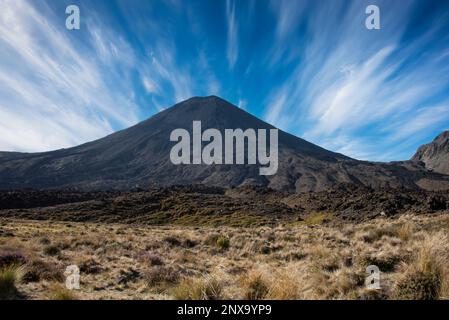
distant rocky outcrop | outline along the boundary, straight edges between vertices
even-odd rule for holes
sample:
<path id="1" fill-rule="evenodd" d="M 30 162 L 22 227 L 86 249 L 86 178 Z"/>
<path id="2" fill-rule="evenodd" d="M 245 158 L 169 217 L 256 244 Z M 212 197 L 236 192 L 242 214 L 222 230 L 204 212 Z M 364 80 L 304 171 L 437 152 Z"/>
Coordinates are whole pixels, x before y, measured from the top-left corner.
<path id="1" fill-rule="evenodd" d="M 432 171 L 440 173 L 449 175 L 449 131 L 445 131 L 439 135 L 430 143 L 422 146 L 417 150 L 416 154 L 412 157 L 412 161 L 418 161 L 423 162 L 426 168 Z"/>

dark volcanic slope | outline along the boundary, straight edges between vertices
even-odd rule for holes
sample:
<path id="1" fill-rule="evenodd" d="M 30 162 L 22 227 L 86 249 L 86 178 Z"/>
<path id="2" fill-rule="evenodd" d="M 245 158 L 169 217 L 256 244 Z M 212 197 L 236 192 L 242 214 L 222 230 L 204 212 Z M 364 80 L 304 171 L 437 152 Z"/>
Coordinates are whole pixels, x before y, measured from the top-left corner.
<path id="1" fill-rule="evenodd" d="M 449 175 L 449 131 L 445 131 L 435 138 L 431 143 L 424 145 L 419 148 L 417 152 L 412 158 L 413 161 L 421 161 L 425 163 L 426 168 L 430 169 L 436 172 Z"/>
<path id="2" fill-rule="evenodd" d="M 193 98 L 178 104 L 132 127 L 92 142 L 72 148 L 43 153 L 30 154 L 14 153 L 0 153 L 0 189 L 17 189 L 27 187 L 46 189 L 65 188 L 75 188 L 83 190 L 129 189 L 139 187 L 163 186 L 185 184 L 203 184 L 213 186 L 226 187 L 253 184 L 268 186 L 274 189 L 289 191 L 319 191 L 340 183 L 347 183 L 375 187 L 402 187 L 415 189 L 419 186 L 429 189 L 449 188 L 449 177 L 429 172 L 414 162 L 387 164 L 363 162 L 351 159 L 343 155 L 331 152 L 284 132 L 279 131 L 279 170 L 275 176 L 259 176 L 259 165 L 173 165 L 170 161 L 169 155 L 171 148 L 175 143 L 169 141 L 171 130 L 178 128 L 184 128 L 191 132 L 193 120 L 201 120 L 203 130 L 208 128 L 227 129 L 239 128 L 268 129 L 273 127 L 240 109 L 217 97 Z"/>

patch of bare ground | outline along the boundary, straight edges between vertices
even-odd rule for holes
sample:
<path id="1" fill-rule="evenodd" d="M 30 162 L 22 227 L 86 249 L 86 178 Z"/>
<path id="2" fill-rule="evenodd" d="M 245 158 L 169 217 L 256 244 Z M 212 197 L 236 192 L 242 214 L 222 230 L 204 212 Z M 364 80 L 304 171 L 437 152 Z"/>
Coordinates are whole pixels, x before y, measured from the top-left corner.
<path id="1" fill-rule="evenodd" d="M 449 298 L 449 239 L 449 215 L 438 215 L 404 215 L 397 219 L 379 218 L 360 223 L 331 224 L 326 222 L 329 217 L 317 216 L 293 224 L 248 228 L 218 227 L 142 226 L 142 225 L 21 220 L 0 218 L 0 297 L 7 299 L 445 299 Z M 81 289 L 74 291 L 64 290 L 64 269 L 74 263 L 81 269 Z M 382 290 L 368 290 L 365 285 L 366 267 L 375 264 L 382 270 L 380 281 Z"/>

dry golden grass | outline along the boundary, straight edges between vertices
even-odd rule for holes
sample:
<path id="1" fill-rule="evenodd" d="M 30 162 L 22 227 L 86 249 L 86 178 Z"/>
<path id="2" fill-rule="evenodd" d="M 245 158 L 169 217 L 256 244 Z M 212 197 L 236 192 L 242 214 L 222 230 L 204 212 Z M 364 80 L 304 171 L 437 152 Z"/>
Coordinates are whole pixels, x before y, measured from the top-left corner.
<path id="1" fill-rule="evenodd" d="M 17 286 L 21 280 L 23 273 L 23 268 L 20 266 L 14 265 L 11 265 L 0 268 L 0 300 L 9 300 L 18 298 L 18 293 Z"/>
<path id="2" fill-rule="evenodd" d="M 310 223 L 272 227 L 243 228 L 217 227 L 151 227 L 110 224 L 13 220 L 0 219 L 0 264 L 13 258 L 24 260 L 21 280 L 17 276 L 13 282 L 14 294 L 10 298 L 19 297 L 29 299 L 394 299 L 449 299 L 449 242 L 448 235 L 449 215 L 410 215 L 395 219 L 382 218 L 358 224 L 322 223 L 322 215 L 312 218 Z M 74 292 L 64 289 L 64 269 L 74 263 L 81 269 L 81 289 Z M 366 266 L 376 264 L 381 270 L 381 290 L 368 290 L 365 285 Z M 9 258 L 8 251 L 16 254 Z"/>
<path id="3" fill-rule="evenodd" d="M 70 290 L 66 288 L 61 285 L 56 285 L 56 286 L 50 289 L 50 294 L 48 298 L 52 300 L 76 300 L 78 299 L 76 293 L 72 290 Z"/>
<path id="4" fill-rule="evenodd" d="M 241 278 L 240 282 L 244 292 L 243 294 L 243 298 L 249 300 L 261 300 L 267 297 L 270 289 L 269 284 L 262 273 L 255 271 L 249 272 L 251 273 L 246 274 Z"/>
<path id="5" fill-rule="evenodd" d="M 416 256 L 412 263 L 408 264 L 403 264 L 401 271 L 394 288 L 394 296 L 399 299 L 416 300 L 423 300 L 438 299 L 447 297 L 447 292 L 445 292 L 449 279 L 448 264 L 448 239 L 446 234 L 440 232 L 436 234 L 426 235 Z"/>
<path id="6" fill-rule="evenodd" d="M 174 299 L 181 300 L 218 300 L 223 298 L 222 293 L 223 289 L 222 284 L 219 279 L 214 276 L 207 276 L 200 278 L 187 278 L 183 279 L 180 283 L 171 290 Z"/>

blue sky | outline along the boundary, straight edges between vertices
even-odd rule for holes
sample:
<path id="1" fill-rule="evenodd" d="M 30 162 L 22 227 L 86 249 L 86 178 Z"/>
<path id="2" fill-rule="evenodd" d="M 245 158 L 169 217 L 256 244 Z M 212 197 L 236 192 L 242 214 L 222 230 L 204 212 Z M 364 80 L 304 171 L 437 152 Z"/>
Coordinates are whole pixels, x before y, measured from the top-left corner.
<path id="1" fill-rule="evenodd" d="M 95 139 L 138 122 L 177 102 L 193 96 L 218 95 L 284 130 L 327 148 L 356 158 L 382 161 L 408 159 L 420 144 L 428 142 L 443 130 L 449 129 L 449 1 L 425 0 L 370 1 L 328 0 L 299 1 L 291 0 L 206 0 L 124 1 L 102 0 L 80 1 L 2 0 L 0 4 L 0 150 L 34 152 L 72 146 Z M 74 3 L 81 8 L 81 29 L 70 31 L 65 28 L 65 7 Z M 379 5 L 381 12 L 381 30 L 365 29 L 365 7 L 371 4 Z"/>

